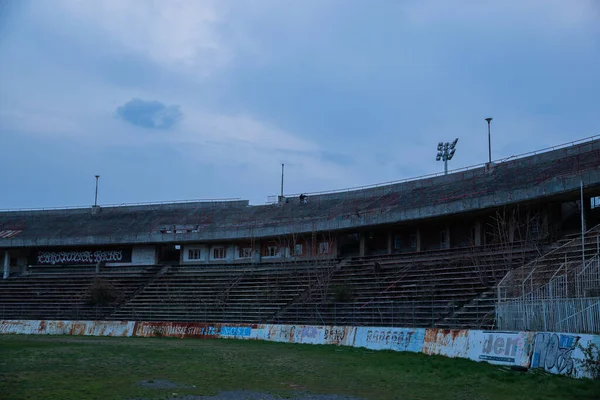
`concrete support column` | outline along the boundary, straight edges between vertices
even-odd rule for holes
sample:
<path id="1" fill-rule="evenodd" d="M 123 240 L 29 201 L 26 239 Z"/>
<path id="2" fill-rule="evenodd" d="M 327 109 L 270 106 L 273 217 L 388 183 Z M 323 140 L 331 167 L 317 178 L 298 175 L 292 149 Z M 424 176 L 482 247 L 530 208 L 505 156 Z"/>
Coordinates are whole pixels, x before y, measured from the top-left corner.
<path id="1" fill-rule="evenodd" d="M 387 246 L 388 254 L 392 254 L 393 248 L 393 234 L 391 230 L 389 232 L 388 230 L 388 235 Z"/>
<path id="2" fill-rule="evenodd" d="M 445 230 L 446 232 L 446 241 L 445 248 L 447 249 L 451 248 L 451 230 L 449 226 L 446 226 Z"/>
<path id="3" fill-rule="evenodd" d="M 359 254 L 361 257 L 365 256 L 365 247 L 366 238 L 365 234 L 361 232 L 360 235 Z"/>
<path id="4" fill-rule="evenodd" d="M 482 221 L 478 218 L 475 222 L 474 227 L 474 245 L 477 246 L 481 246 L 482 242 L 481 222 Z"/>
<path id="5" fill-rule="evenodd" d="M 8 251 L 5 251 L 4 253 L 3 266 L 3 279 L 7 279 L 9 277 L 10 269 L 10 255 Z"/>
<path id="6" fill-rule="evenodd" d="M 416 247 L 416 251 L 421 251 L 422 249 L 421 231 L 420 228 L 417 228 L 416 233 L 416 239 L 417 243 Z"/>

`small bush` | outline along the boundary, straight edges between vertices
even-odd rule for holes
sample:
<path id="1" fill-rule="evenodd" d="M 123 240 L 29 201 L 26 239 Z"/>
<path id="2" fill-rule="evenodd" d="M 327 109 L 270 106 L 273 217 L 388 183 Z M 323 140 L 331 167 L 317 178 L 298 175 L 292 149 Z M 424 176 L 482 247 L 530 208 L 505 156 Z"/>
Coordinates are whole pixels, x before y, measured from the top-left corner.
<path id="1" fill-rule="evenodd" d="M 590 343 L 586 348 L 580 344 L 578 346 L 583 353 L 585 358 L 581 361 L 581 366 L 584 371 L 589 374 L 591 378 L 596 380 L 600 380 L 600 346 L 594 343 Z"/>
<path id="2" fill-rule="evenodd" d="M 95 278 L 89 289 L 89 293 L 88 302 L 91 305 L 105 306 L 115 302 L 119 299 L 119 294 L 116 288 L 109 282 L 101 278 Z"/>
<path id="3" fill-rule="evenodd" d="M 352 292 L 350 287 L 346 285 L 338 285 L 333 287 L 333 296 L 335 301 L 338 302 L 348 302 L 352 300 L 353 298 Z"/>

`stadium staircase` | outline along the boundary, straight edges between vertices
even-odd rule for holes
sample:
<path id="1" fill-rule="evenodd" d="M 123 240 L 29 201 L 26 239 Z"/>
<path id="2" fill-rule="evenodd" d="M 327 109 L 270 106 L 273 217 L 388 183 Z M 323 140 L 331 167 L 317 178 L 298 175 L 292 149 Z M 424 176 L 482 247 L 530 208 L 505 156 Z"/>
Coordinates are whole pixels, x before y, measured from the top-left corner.
<path id="1" fill-rule="evenodd" d="M 106 319 L 111 312 L 122 303 L 134 295 L 140 288 L 145 286 L 160 270 L 161 266 L 154 266 L 118 268 L 114 267 L 96 273 L 95 267 L 69 267 L 53 266 L 33 268 L 29 274 L 13 277 L 0 281 L 0 319 L 75 319 L 97 320 Z M 100 300 L 93 301 L 93 297 Z"/>

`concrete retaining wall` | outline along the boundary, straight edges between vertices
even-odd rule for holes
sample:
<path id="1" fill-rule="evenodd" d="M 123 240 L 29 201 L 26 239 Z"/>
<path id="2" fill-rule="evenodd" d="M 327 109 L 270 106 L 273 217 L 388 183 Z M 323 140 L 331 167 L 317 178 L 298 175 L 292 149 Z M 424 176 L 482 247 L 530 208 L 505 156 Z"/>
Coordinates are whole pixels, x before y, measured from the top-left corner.
<path id="1" fill-rule="evenodd" d="M 584 357 L 578 343 L 585 347 L 592 343 L 600 345 L 600 335 L 583 335 L 548 332 L 521 332 L 466 330 L 453 330 L 414 328 L 285 325 L 184 323 L 180 322 L 87 321 L 21 320 L 0 320 L 0 334 L 75 335 L 95 336 L 150 337 L 209 338 L 242 339 L 311 344 L 327 344 L 358 347 L 370 349 L 417 352 L 470 359 L 479 362 L 528 368 L 542 368 L 548 372 L 578 378 L 589 377 L 581 367 Z"/>

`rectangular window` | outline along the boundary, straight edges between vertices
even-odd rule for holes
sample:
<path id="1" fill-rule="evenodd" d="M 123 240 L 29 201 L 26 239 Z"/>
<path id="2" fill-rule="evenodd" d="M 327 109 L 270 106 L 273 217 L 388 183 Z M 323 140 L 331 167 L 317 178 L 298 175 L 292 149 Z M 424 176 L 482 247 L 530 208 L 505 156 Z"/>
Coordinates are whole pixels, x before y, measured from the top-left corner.
<path id="1" fill-rule="evenodd" d="M 265 253 L 265 257 L 273 257 L 277 256 L 277 246 L 268 246 L 266 249 Z"/>
<path id="2" fill-rule="evenodd" d="M 217 247 L 213 249 L 213 259 L 225 259 L 226 257 L 226 248 L 224 247 Z"/>
<path id="3" fill-rule="evenodd" d="M 329 252 L 329 242 L 320 242 L 319 245 L 319 254 L 328 254 Z"/>
<path id="4" fill-rule="evenodd" d="M 201 259 L 201 249 L 189 249 L 188 252 L 188 260 L 197 260 Z"/>
<path id="5" fill-rule="evenodd" d="M 302 256 L 303 254 L 303 245 L 301 244 L 297 244 L 293 247 L 292 251 L 292 255 L 295 256 Z"/>
<path id="6" fill-rule="evenodd" d="M 394 249 L 398 250 L 402 248 L 402 242 L 401 237 L 400 235 L 396 235 L 394 239 Z"/>
<path id="7" fill-rule="evenodd" d="M 241 258 L 250 258 L 252 254 L 252 248 L 238 248 L 238 257 Z"/>
<path id="8" fill-rule="evenodd" d="M 442 230 L 441 232 L 440 230 L 440 248 L 446 248 L 447 246 L 447 232 L 446 230 Z"/>
<path id="9" fill-rule="evenodd" d="M 410 245 L 411 249 L 417 249 L 417 235 L 415 234 L 411 234 L 410 237 Z"/>

